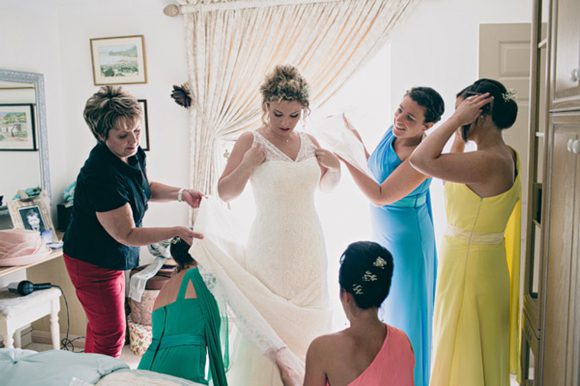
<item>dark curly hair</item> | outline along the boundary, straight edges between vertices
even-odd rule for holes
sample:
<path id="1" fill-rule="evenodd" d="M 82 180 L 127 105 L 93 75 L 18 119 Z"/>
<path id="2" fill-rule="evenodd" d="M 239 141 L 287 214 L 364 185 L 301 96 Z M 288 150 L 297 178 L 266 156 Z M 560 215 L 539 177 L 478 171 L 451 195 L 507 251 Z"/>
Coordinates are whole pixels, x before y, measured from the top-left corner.
<path id="1" fill-rule="evenodd" d="M 435 123 L 439 121 L 444 112 L 445 108 L 444 100 L 438 92 L 429 87 L 414 87 L 405 93 L 404 97 L 410 96 L 409 97 L 420 106 L 425 107 L 425 118 L 424 123 Z"/>
<path id="2" fill-rule="evenodd" d="M 512 126 L 517 118 L 518 108 L 517 103 L 513 97 L 508 97 L 508 92 L 505 86 L 497 80 L 482 78 L 462 90 L 457 94 L 457 98 L 466 98 L 470 96 L 482 94 L 487 92 L 494 97 L 493 101 L 482 108 L 482 114 L 487 114 L 491 116 L 493 122 L 497 128 L 501 130 L 506 129 Z"/>
<path id="3" fill-rule="evenodd" d="M 170 254 L 177 264 L 176 272 L 181 272 L 186 266 L 191 265 L 195 263 L 195 261 L 189 253 L 190 245 L 186 243 L 183 239 L 177 236 L 171 240 L 170 247 Z"/>
<path id="4" fill-rule="evenodd" d="M 389 293 L 394 267 L 393 258 L 390 252 L 385 248 L 375 242 L 367 241 L 359 241 L 349 245 L 341 257 L 340 261 L 339 280 L 341 291 L 345 291 L 352 294 L 357 306 L 362 309 L 366 309 L 380 306 Z"/>

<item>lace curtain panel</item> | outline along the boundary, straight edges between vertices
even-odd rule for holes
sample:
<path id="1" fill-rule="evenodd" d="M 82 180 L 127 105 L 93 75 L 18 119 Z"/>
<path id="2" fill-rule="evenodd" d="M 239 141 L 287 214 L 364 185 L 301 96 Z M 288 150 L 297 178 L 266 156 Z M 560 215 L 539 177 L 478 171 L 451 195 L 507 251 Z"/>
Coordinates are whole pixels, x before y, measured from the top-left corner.
<path id="1" fill-rule="evenodd" d="M 193 100 L 190 112 L 190 138 L 191 142 L 190 185 L 210 195 L 216 193 L 218 179 L 225 162 L 223 154 L 229 142 L 234 141 L 242 131 L 259 128 L 262 107 L 259 87 L 267 73 L 277 64 L 291 64 L 297 67 L 310 84 L 311 109 L 321 106 L 386 42 L 390 33 L 417 0 L 313 0 L 309 1 L 289 0 L 238 1 L 230 0 L 192 0 L 180 2 L 185 21 L 189 83 Z"/>

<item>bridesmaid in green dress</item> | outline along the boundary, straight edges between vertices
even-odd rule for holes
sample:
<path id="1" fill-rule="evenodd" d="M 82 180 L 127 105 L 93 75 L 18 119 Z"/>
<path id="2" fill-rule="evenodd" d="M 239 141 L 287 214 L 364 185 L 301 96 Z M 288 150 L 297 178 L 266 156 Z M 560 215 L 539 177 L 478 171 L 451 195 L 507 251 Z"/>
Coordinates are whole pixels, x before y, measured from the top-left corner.
<path id="1" fill-rule="evenodd" d="M 190 247 L 182 238 L 176 237 L 171 242 L 171 254 L 177 264 L 176 272 L 161 290 L 155 302 L 152 315 L 153 341 L 139 363 L 138 369 L 148 370 L 179 377 L 203 384 L 209 384 L 205 376 L 206 358 L 209 355 L 209 379 L 212 379 L 215 385 L 227 385 L 225 370 L 228 361 L 227 354 L 227 346 L 224 351 L 227 358 L 223 358 L 220 340 L 220 316 L 217 303 L 200 276 L 196 263 L 188 252 Z"/>

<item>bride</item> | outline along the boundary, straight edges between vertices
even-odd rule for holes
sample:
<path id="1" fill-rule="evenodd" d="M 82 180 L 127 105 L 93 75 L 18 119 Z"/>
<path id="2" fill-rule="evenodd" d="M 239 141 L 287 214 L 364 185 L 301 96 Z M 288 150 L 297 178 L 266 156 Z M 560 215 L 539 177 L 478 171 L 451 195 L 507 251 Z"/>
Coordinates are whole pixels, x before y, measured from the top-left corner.
<path id="1" fill-rule="evenodd" d="M 242 342 L 234 345 L 234 362 L 228 374 L 230 385 L 280 385 L 282 377 L 286 384 L 301 384 L 303 376 L 303 364 L 308 346 L 314 338 L 330 331 L 331 312 L 326 279 L 327 265 L 325 246 L 322 230 L 314 205 L 314 192 L 318 186 L 323 190 L 331 190 L 340 180 L 340 162 L 332 152 L 321 148 L 315 138 L 307 134 L 293 131 L 303 114 L 309 113 L 308 84 L 293 65 L 279 65 L 266 78 L 260 89 L 262 95 L 263 127 L 241 135 L 234 146 L 225 169 L 218 183 L 218 192 L 221 199 L 228 202 L 239 196 L 250 180 L 256 205 L 256 214 L 246 247 L 228 241 L 227 224 L 216 221 L 219 203 L 210 198 L 202 203 L 194 229 L 204 234 L 204 239 L 194 241 L 191 252 L 206 272 L 217 279 L 210 287 L 217 297 L 225 298 L 231 310 L 237 327 L 243 334 Z"/>

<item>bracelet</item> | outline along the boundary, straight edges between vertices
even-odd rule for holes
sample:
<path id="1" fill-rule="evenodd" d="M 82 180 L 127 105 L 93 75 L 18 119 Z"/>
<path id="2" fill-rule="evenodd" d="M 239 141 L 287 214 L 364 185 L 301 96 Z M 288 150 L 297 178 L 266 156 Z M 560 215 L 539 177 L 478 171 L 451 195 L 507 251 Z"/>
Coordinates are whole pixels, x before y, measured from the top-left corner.
<path id="1" fill-rule="evenodd" d="M 177 197 L 177 201 L 179 202 L 183 202 L 183 192 L 184 192 L 186 188 L 181 188 L 178 192 Z"/>

